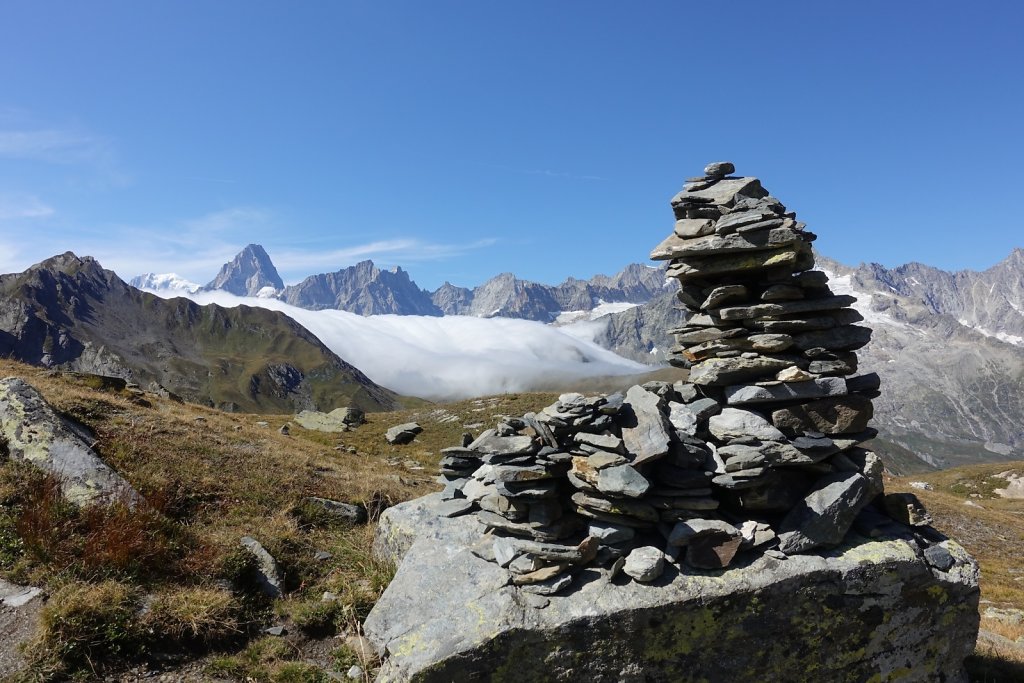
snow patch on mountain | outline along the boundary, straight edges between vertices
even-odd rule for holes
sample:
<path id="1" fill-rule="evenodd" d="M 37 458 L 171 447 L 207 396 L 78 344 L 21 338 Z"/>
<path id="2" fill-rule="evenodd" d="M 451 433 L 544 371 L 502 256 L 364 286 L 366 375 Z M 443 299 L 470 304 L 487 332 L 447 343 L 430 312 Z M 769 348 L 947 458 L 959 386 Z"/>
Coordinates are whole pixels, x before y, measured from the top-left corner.
<path id="1" fill-rule="evenodd" d="M 639 305 L 638 303 L 622 302 L 607 302 L 600 298 L 593 309 L 587 310 L 563 311 L 558 314 L 552 324 L 555 326 L 562 326 L 585 321 L 592 321 L 607 315 L 624 311 Z"/>
<path id="2" fill-rule="evenodd" d="M 1024 346 L 1024 337 L 1001 332 L 994 332 L 972 324 L 968 321 L 960 318 L 957 322 L 964 326 L 977 332 L 987 337 L 996 339 L 1000 341 L 1018 346 Z"/>
<path id="3" fill-rule="evenodd" d="M 872 306 L 874 294 L 855 288 L 852 283 L 852 278 L 850 274 L 840 276 L 826 269 L 819 266 L 818 270 L 822 271 L 827 275 L 832 292 L 836 295 L 851 295 L 856 297 L 857 301 L 852 304 L 852 308 L 858 311 L 867 323 L 886 325 L 894 327 L 909 328 L 910 326 L 903 322 L 897 320 L 885 313 L 875 310 Z"/>
<path id="4" fill-rule="evenodd" d="M 178 295 L 185 293 L 195 293 L 201 288 L 200 284 L 192 282 L 174 273 L 167 273 L 161 274 L 147 273 L 130 278 L 129 284 L 134 287 L 156 293 L 174 293 Z"/>
<path id="5" fill-rule="evenodd" d="M 626 359 L 583 338 L 539 322 L 499 317 L 384 315 L 363 316 L 345 311 L 327 309 L 314 311 L 292 306 L 279 300 L 237 296 L 221 291 L 206 291 L 188 295 L 195 302 L 230 307 L 245 305 L 280 311 L 296 320 L 339 356 L 360 369 L 374 381 L 399 393 L 437 399 L 458 399 L 476 396 L 543 388 L 590 377 L 631 375 L 648 371 L 650 367 Z"/>

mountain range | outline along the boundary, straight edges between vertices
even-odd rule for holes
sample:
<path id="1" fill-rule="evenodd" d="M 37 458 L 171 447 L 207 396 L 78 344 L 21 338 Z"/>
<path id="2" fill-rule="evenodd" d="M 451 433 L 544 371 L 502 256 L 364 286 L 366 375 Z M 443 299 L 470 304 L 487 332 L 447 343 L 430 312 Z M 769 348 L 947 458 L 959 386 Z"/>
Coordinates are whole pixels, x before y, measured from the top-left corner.
<path id="1" fill-rule="evenodd" d="M 399 400 L 322 345 L 318 338 L 283 314 L 245 306 L 227 309 L 175 299 L 161 300 L 130 288 L 92 260 L 64 253 L 21 274 L 0 277 L 0 352 L 32 363 L 118 375 L 163 385 L 196 400 L 247 410 L 283 410 L 327 403 L 318 377 L 342 378 L 367 408 L 393 405 Z M 856 307 L 874 330 L 872 342 L 860 352 L 861 372 L 877 372 L 883 380 L 882 396 L 875 401 L 875 423 L 881 433 L 875 445 L 904 471 L 1024 457 L 1024 249 L 1015 249 L 1004 261 L 982 272 L 948 272 L 915 262 L 890 269 L 874 263 L 851 267 L 818 255 L 818 268 L 828 273 L 833 292 L 857 296 Z M 202 289 L 271 298 L 311 310 L 340 309 L 366 316 L 384 313 L 435 318 L 453 315 L 537 320 L 564 328 L 624 357 L 657 366 L 674 340 L 668 331 L 684 320 L 672 287 L 666 285 L 663 271 L 643 264 L 631 264 L 617 274 L 550 285 L 524 281 L 507 272 L 471 289 L 446 283 L 432 293 L 421 288 L 402 269 L 383 270 L 366 261 L 333 273 L 312 276 L 295 285 L 285 286 L 262 246 L 249 245 Z M 177 277 L 148 275 L 132 279 L 134 285 L 163 292 L 194 292 L 201 287 Z M 236 332 L 257 321 L 273 330 L 241 339 Z M 288 364 L 296 373 L 270 369 Z"/>
<path id="2" fill-rule="evenodd" d="M 202 306 L 184 298 L 163 299 L 126 284 L 111 271 L 103 269 L 96 260 L 68 252 L 43 261 L 24 272 L 0 276 L 0 356 L 46 367 L 120 377 L 147 388 L 165 389 L 194 402 L 249 412 L 291 412 L 307 408 L 331 409 L 352 404 L 367 410 L 392 409 L 400 404 L 396 394 L 371 382 L 363 373 L 334 354 L 310 332 L 284 314 L 262 308 Z"/>
<path id="3" fill-rule="evenodd" d="M 311 310 L 336 309 L 364 315 L 466 315 L 485 318 L 501 317 L 553 322 L 563 313 L 590 311 L 604 303 L 642 304 L 668 289 L 663 268 L 633 263 L 614 276 L 597 275 L 589 280 L 569 278 L 559 285 L 547 285 L 520 279 L 509 273 L 503 273 L 472 289 L 445 283 L 433 292 L 420 288 L 400 266 L 384 271 L 367 260 L 331 273 L 311 275 L 297 284 L 285 286 L 269 256 L 262 246 L 251 243 L 222 268 L 213 280 L 202 287 L 171 274 L 148 274 L 133 277 L 129 283 L 140 288 L 169 292 L 224 291 L 240 296 L 277 298 L 292 305 Z"/>
<path id="4" fill-rule="evenodd" d="M 833 291 L 858 296 L 857 308 L 876 331 L 873 340 L 861 353 L 861 370 L 878 372 L 889 388 L 876 403 L 876 422 L 882 432 L 878 446 L 911 469 L 1024 456 L 1024 250 L 1016 249 L 1004 261 L 982 272 L 949 272 L 915 262 L 893 268 L 868 263 L 853 268 L 819 255 L 818 267 L 829 274 Z M 445 283 L 433 293 L 419 288 L 403 270 L 381 271 L 368 261 L 330 274 L 312 276 L 297 285 L 279 288 L 273 295 L 303 308 L 336 308 L 362 314 L 499 316 L 521 318 L 556 324 L 576 323 L 591 340 L 627 358 L 654 365 L 664 360 L 664 351 L 674 343 L 668 331 L 683 321 L 683 312 L 677 307 L 674 287 L 667 285 L 662 269 L 633 263 L 614 276 L 599 275 L 587 281 L 570 278 L 558 285 L 535 284 L 505 272 L 472 289 Z M 230 265 L 227 281 L 263 281 L 277 276 L 269 259 L 258 245 L 249 245 Z M 206 287 L 218 288 L 216 279 Z"/>

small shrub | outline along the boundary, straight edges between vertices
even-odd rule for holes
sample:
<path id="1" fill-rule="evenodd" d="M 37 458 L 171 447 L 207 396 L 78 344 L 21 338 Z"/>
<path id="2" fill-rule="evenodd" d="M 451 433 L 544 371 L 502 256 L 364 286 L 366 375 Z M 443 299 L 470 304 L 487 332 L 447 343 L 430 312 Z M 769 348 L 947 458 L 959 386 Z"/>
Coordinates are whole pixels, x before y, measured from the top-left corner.
<path id="1" fill-rule="evenodd" d="M 268 683 L 273 680 L 273 674 L 278 668 L 296 655 L 295 649 L 285 640 L 274 637 L 265 637 L 252 642 L 238 654 L 214 658 L 206 667 L 206 672 L 212 676 L 225 677 L 240 680 L 248 680 Z"/>
<path id="2" fill-rule="evenodd" d="M 324 601 L 318 598 L 308 601 L 299 603 L 291 609 L 291 617 L 294 624 L 310 635 L 322 637 L 335 634 L 351 617 L 352 611 L 350 607 L 339 600 Z"/>
<path id="3" fill-rule="evenodd" d="M 164 645 L 168 639 L 173 643 L 211 645 L 237 637 L 242 631 L 239 621 L 240 607 L 228 590 L 215 588 L 193 587 L 162 593 L 154 597 L 143 620 L 143 624 L 150 632 L 154 640 Z"/>
<path id="4" fill-rule="evenodd" d="M 42 668 L 67 672 L 93 671 L 110 659 L 127 659 L 141 654 L 142 646 L 141 631 L 136 618 L 140 597 L 134 589 L 113 580 L 97 584 L 70 583 L 56 592 L 42 610 L 38 635 L 28 648 L 29 659 Z"/>
<path id="5" fill-rule="evenodd" d="M 16 519 L 11 515 L 0 508 L 0 570 L 10 570 L 22 556 L 24 551 L 24 544 L 17 532 Z"/>

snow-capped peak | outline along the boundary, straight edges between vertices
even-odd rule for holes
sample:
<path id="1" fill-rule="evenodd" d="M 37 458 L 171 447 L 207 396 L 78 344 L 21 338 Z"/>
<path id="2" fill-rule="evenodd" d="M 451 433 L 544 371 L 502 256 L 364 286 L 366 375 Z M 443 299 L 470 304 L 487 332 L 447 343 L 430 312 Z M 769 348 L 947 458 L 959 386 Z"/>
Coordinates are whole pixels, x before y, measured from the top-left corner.
<path id="1" fill-rule="evenodd" d="M 160 274 L 149 273 L 133 277 L 129 282 L 130 285 L 139 289 L 148 290 L 156 292 L 180 292 L 192 294 L 200 290 L 202 286 L 190 281 L 174 273 L 168 273 Z"/>

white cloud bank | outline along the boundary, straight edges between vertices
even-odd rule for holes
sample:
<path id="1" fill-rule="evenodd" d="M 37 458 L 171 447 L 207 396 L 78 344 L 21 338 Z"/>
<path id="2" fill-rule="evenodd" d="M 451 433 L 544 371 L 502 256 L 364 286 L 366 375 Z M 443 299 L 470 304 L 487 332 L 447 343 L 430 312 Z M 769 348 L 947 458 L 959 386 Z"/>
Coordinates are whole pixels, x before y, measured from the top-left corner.
<path id="1" fill-rule="evenodd" d="M 284 312 L 308 329 L 335 353 L 367 374 L 372 380 L 401 394 L 438 399 L 454 399 L 550 386 L 590 377 L 631 375 L 647 371 L 649 367 L 623 358 L 590 342 L 538 322 L 501 318 L 405 316 L 387 315 L 365 317 L 344 311 L 332 310 L 311 311 L 291 306 L 278 300 L 239 297 L 223 292 L 201 292 L 188 297 L 200 304 L 216 303 L 226 307 L 244 305 L 267 308 Z M 170 296 L 167 292 L 154 291 L 158 296 Z"/>

